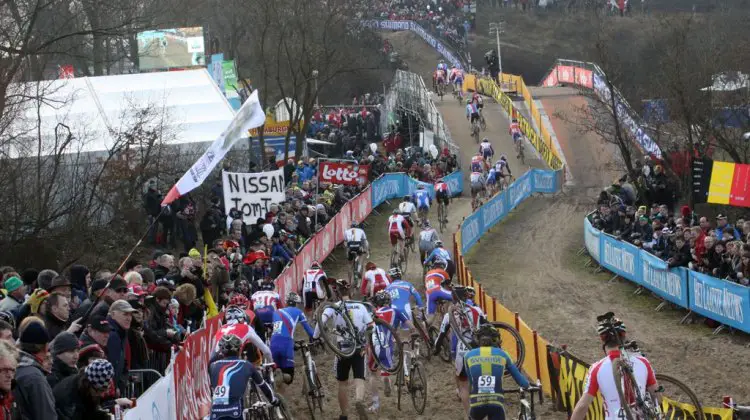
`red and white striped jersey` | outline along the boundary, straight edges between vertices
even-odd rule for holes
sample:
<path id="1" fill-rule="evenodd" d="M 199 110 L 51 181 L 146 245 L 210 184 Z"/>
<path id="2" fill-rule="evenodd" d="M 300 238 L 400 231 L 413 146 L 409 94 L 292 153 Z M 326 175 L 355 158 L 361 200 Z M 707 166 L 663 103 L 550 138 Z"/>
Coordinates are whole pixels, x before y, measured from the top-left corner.
<path id="1" fill-rule="evenodd" d="M 607 356 L 594 364 L 589 370 L 584 387 L 584 392 L 594 397 L 600 392 L 603 402 L 606 420 L 615 420 L 620 418 L 619 413 L 621 408 L 621 404 L 614 377 L 613 368 L 613 360 L 620 358 L 620 352 L 616 350 L 609 352 Z M 654 372 L 649 362 L 645 357 L 635 354 L 629 354 L 629 359 L 633 367 L 633 373 L 641 396 L 645 396 L 646 389 L 657 383 Z M 626 388 L 624 390 L 625 394 L 630 396 L 631 403 L 635 402 L 634 394 L 633 390 Z"/>
<path id="2" fill-rule="evenodd" d="M 323 290 L 320 284 L 323 279 L 327 278 L 326 273 L 321 269 L 309 269 L 304 271 L 303 286 L 303 293 L 308 292 L 314 291 Z"/>
<path id="3" fill-rule="evenodd" d="M 270 306 L 274 308 L 274 310 L 281 307 L 281 300 L 278 293 L 271 291 L 267 291 L 263 290 L 254 293 L 251 298 L 253 309 L 257 311 L 258 309 Z"/>

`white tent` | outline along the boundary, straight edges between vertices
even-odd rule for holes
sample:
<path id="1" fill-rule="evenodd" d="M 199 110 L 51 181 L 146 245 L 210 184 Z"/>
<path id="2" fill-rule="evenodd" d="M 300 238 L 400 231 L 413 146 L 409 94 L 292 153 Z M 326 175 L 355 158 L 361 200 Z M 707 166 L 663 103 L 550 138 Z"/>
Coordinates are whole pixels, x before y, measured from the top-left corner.
<path id="1" fill-rule="evenodd" d="M 735 71 L 729 71 L 727 72 L 717 73 L 712 76 L 712 85 L 701 89 L 703 91 L 716 91 L 727 92 L 750 88 L 750 75 Z"/>
<path id="2" fill-rule="evenodd" d="M 213 141 L 228 126 L 234 115 L 233 109 L 204 68 L 195 70 L 77 78 L 18 84 L 11 87 L 12 92 L 41 93 L 42 100 L 24 101 L 7 135 L 14 140 L 12 149 L 5 151 L 11 156 L 29 156 L 37 153 L 38 141 L 37 124 L 40 129 L 43 141 L 42 154 L 52 154 L 59 150 L 59 142 L 65 135 L 56 134 L 56 127 L 63 123 L 69 128 L 75 140 L 65 149 L 65 153 L 89 152 L 102 152 L 110 150 L 116 142 L 114 133 L 128 130 L 137 118 L 138 111 L 153 108 L 147 127 L 162 126 L 166 134 L 164 140 L 170 144 L 181 144 Z"/>

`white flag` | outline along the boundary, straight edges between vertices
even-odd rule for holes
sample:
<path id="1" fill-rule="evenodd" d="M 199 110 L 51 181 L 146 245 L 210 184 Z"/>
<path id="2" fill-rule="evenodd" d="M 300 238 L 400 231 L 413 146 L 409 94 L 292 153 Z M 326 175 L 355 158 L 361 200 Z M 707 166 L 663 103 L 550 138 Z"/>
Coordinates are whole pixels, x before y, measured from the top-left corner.
<path id="1" fill-rule="evenodd" d="M 257 89 L 255 90 L 241 107 L 229 125 L 204 153 L 180 179 L 171 189 L 162 202 L 162 206 L 168 205 L 176 199 L 201 185 L 209 174 L 238 140 L 246 136 L 249 130 L 261 126 L 265 121 L 265 114 L 259 101 Z"/>

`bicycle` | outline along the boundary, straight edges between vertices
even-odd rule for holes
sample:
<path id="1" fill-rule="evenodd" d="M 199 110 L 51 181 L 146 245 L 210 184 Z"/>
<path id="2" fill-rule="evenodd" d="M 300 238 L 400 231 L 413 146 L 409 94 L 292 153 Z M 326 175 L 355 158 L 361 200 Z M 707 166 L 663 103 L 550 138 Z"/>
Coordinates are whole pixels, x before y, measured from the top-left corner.
<path id="1" fill-rule="evenodd" d="M 535 406 L 534 401 L 534 394 L 539 393 L 539 404 L 543 404 L 543 393 L 540 381 L 537 381 L 536 385 L 528 387 L 528 389 L 520 388 L 516 390 L 508 390 L 504 391 L 506 394 L 511 393 L 519 393 L 520 410 L 517 419 L 520 420 L 536 420 Z M 527 394 L 531 396 L 527 400 Z"/>
<path id="2" fill-rule="evenodd" d="M 415 317 L 413 323 L 418 333 L 418 338 L 422 340 L 425 345 L 423 349 L 424 351 L 418 355 L 422 357 L 428 361 L 431 360 L 432 355 L 433 345 L 431 338 L 429 334 L 429 327 L 426 322 L 426 314 L 424 308 L 420 308 L 421 318 Z M 414 308 L 411 313 L 415 313 Z"/>
<path id="3" fill-rule="evenodd" d="M 447 210 L 446 205 L 443 201 L 442 199 L 438 204 L 438 209 L 439 229 L 440 233 L 444 233 L 445 228 L 447 228 L 447 216 L 446 214 Z"/>
<path id="4" fill-rule="evenodd" d="M 475 121 L 471 123 L 471 136 L 475 139 L 475 143 L 479 144 L 480 140 L 479 139 L 479 133 L 480 131 L 479 122 L 475 120 Z"/>
<path id="5" fill-rule="evenodd" d="M 362 277 L 362 265 L 361 261 L 362 255 L 358 251 L 355 259 L 351 263 L 351 276 L 350 281 L 356 288 L 360 288 Z"/>
<path id="6" fill-rule="evenodd" d="M 270 363 L 262 363 L 260 367 L 261 367 L 262 374 L 265 380 L 274 392 L 279 400 L 278 406 L 270 410 L 272 414 L 270 418 L 282 420 L 292 420 L 293 418 L 282 396 L 277 393 L 275 383 L 274 369 L 276 364 L 272 362 Z"/>
<path id="7" fill-rule="evenodd" d="M 314 343 L 308 343 L 303 340 L 295 341 L 295 351 L 301 351 L 304 364 L 305 378 L 302 391 L 305 396 L 311 419 L 316 420 L 315 412 L 316 408 L 323 414 L 323 407 L 322 407 L 324 396 L 323 387 L 317 372 L 316 364 L 312 357 L 311 347 Z"/>
<path id="8" fill-rule="evenodd" d="M 400 239 L 397 242 L 396 246 L 392 248 L 390 262 L 390 267 L 398 267 L 404 271 L 406 270 L 402 268 L 402 263 L 404 259 L 404 248 L 406 248 L 405 241 L 406 240 Z"/>
<path id="9" fill-rule="evenodd" d="M 376 355 L 376 349 L 393 349 L 394 360 L 399 361 L 403 347 L 397 330 L 387 322 L 377 317 L 373 317 L 373 325 L 363 333 L 359 333 L 353 322 L 344 302 L 325 303 L 317 314 L 316 320 L 321 332 L 321 337 L 326 346 L 339 357 L 346 358 L 353 356 L 357 350 L 369 348 Z M 400 362 L 389 366 L 376 356 L 375 361 L 383 371 L 393 374 L 397 372 L 400 367 Z M 323 322 L 323 314 L 330 309 L 334 313 L 328 317 L 327 322 Z M 336 325 L 336 319 L 341 319 L 343 324 Z"/>
<path id="10" fill-rule="evenodd" d="M 439 330 L 444 316 L 448 311 L 451 305 L 451 301 L 440 299 L 437 302 L 438 307 L 430 323 L 427 325 L 428 335 L 432 344 L 432 348 L 436 347 L 440 331 Z M 440 357 L 444 362 L 449 363 L 453 362 L 451 355 L 451 344 L 450 335 L 447 332 L 441 343 L 441 350 L 439 354 Z M 448 327 L 448 331 L 450 331 L 450 324 Z"/>
<path id="11" fill-rule="evenodd" d="M 479 108 L 479 112 L 480 118 L 479 123 L 482 130 L 482 131 L 486 131 L 487 127 L 486 121 L 481 108 L 480 110 Z"/>
<path id="12" fill-rule="evenodd" d="M 525 164 L 525 158 L 523 142 L 522 141 L 518 141 L 517 146 L 517 159 L 518 159 L 523 163 L 521 164 Z"/>
<path id="13" fill-rule="evenodd" d="M 422 415 L 426 406 L 427 394 L 427 383 L 424 367 L 417 357 L 420 353 L 419 346 L 419 341 L 423 338 L 418 334 L 412 334 L 410 342 L 410 346 L 411 350 L 403 350 L 402 363 L 402 367 L 399 371 L 396 379 L 397 397 L 397 408 L 401 412 L 401 402 L 402 388 L 406 386 L 406 391 L 410 394 L 413 406 L 418 414 Z"/>
<path id="14" fill-rule="evenodd" d="M 444 88 L 443 83 L 438 82 L 437 85 L 437 93 L 440 98 L 441 101 L 443 101 L 444 92 Z"/>

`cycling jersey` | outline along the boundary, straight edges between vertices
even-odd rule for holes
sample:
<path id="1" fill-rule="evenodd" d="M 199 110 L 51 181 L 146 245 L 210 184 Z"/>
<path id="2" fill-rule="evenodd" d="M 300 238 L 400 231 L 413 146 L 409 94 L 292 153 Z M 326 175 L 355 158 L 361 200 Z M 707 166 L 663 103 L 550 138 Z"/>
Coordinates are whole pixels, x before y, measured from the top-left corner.
<path id="1" fill-rule="evenodd" d="M 376 326 L 373 330 L 373 354 L 369 357 L 372 359 L 376 358 L 384 365 L 390 368 L 393 364 L 393 347 L 395 340 L 390 330 L 380 326 Z M 409 321 L 405 314 L 401 311 L 392 307 L 380 307 L 375 312 L 375 316 L 384 321 L 397 330 Z M 374 373 L 377 369 L 373 359 L 370 364 L 370 368 Z M 384 371 L 380 376 L 389 376 Z"/>
<path id="2" fill-rule="evenodd" d="M 520 132 L 521 132 L 519 123 L 515 122 L 516 123 L 511 123 L 509 130 L 509 133 L 513 135 L 514 134 L 520 134 Z"/>
<path id="3" fill-rule="evenodd" d="M 327 277 L 326 273 L 321 269 L 308 269 L 310 270 L 305 270 L 303 280 L 303 293 L 314 292 L 320 300 L 321 299 L 325 298 L 325 292 L 322 286 L 322 282 L 326 281 Z"/>
<path id="4" fill-rule="evenodd" d="M 510 372 L 517 383 L 523 388 L 529 387 L 529 382 L 522 374 L 505 351 L 496 347 L 481 347 L 468 351 L 464 356 L 464 369 L 468 380 L 470 408 L 493 406 L 497 409 L 503 409 L 504 398 L 502 384 L 503 376 L 506 369 Z"/>
<path id="5" fill-rule="evenodd" d="M 473 156 L 471 162 L 471 168 L 472 172 L 482 172 L 485 164 L 482 156 L 476 155 L 478 156 Z"/>
<path id="6" fill-rule="evenodd" d="M 440 181 L 435 184 L 434 187 L 436 194 L 442 192 L 446 194 L 449 192 L 449 187 L 447 183 Z"/>
<path id="7" fill-rule="evenodd" d="M 436 269 L 432 269 L 426 273 L 424 280 L 425 286 L 425 292 L 429 293 L 440 288 L 443 281 L 448 279 L 449 277 L 448 273 L 442 269 L 438 268 Z"/>
<path id="8" fill-rule="evenodd" d="M 451 81 L 455 81 L 460 78 L 462 79 L 463 77 L 463 73 L 460 69 L 454 68 L 450 70 L 450 72 L 449 77 Z"/>
<path id="9" fill-rule="evenodd" d="M 437 69 L 435 75 L 436 81 L 440 83 L 444 83 L 445 81 L 445 71 L 441 69 Z"/>
<path id="10" fill-rule="evenodd" d="M 336 305 L 345 305 L 348 314 L 356 329 L 358 334 L 364 334 L 367 328 L 373 321 L 369 311 L 365 305 L 359 302 L 349 301 L 342 303 L 340 300 Z M 347 324 L 340 314 L 331 307 L 327 307 L 321 315 L 321 323 L 325 324 L 330 317 L 334 317 L 334 324 L 335 328 L 347 328 Z M 355 344 L 348 341 L 343 341 L 343 337 L 338 336 L 339 346 L 342 351 L 346 352 L 351 349 L 350 345 Z M 314 333 L 314 338 L 320 338 L 320 324 L 317 324 Z"/>
<path id="11" fill-rule="evenodd" d="M 488 175 L 486 180 L 487 184 L 495 184 L 497 172 L 493 166 L 488 172 Z"/>
<path id="12" fill-rule="evenodd" d="M 263 393 L 269 401 L 274 401 L 276 397 L 273 391 L 253 365 L 246 361 L 233 357 L 214 361 L 209 368 L 210 383 L 212 392 L 211 420 L 244 419 L 244 397 L 251 380 Z"/>
<path id="13" fill-rule="evenodd" d="M 482 184 L 484 183 L 483 174 L 480 172 L 472 172 L 470 176 L 470 182 L 472 185 L 477 184 Z"/>
<path id="14" fill-rule="evenodd" d="M 424 262 L 424 266 L 430 264 L 437 259 L 441 259 L 445 261 L 453 261 L 449 251 L 442 247 L 434 249 L 429 255 Z"/>
<path id="15" fill-rule="evenodd" d="M 253 306 L 253 309 L 262 322 L 268 324 L 273 322 L 273 312 L 281 306 L 281 300 L 278 293 L 271 291 L 260 290 L 262 291 L 255 292 L 251 297 L 251 301 Z"/>
<path id="16" fill-rule="evenodd" d="M 434 249 L 436 241 L 440 239 L 435 229 L 430 227 L 422 230 L 419 234 L 419 250 L 426 253 L 430 252 Z"/>
<path id="17" fill-rule="evenodd" d="M 403 214 L 412 214 L 416 212 L 417 208 L 414 203 L 407 201 L 406 201 L 399 204 L 399 212 Z M 413 198 L 414 194 L 412 194 Z"/>
<path id="18" fill-rule="evenodd" d="M 214 337 L 214 341 L 216 344 L 212 356 L 212 360 L 219 352 L 219 343 L 222 337 L 226 335 L 233 335 L 237 337 L 241 340 L 243 349 L 248 344 L 253 344 L 268 360 L 272 360 L 272 354 L 269 348 L 257 334 L 253 328 L 249 325 L 244 323 L 235 323 L 231 324 L 225 325 L 217 331 Z"/>
<path id="19" fill-rule="evenodd" d="M 417 204 L 417 208 L 421 210 L 421 209 L 425 209 L 429 210 L 430 205 L 432 200 L 427 190 L 421 189 L 423 190 L 416 190 L 412 195 L 414 200 Z"/>
<path id="20" fill-rule="evenodd" d="M 494 150 L 490 142 L 488 141 L 482 141 L 484 142 L 480 143 L 479 149 L 479 153 L 483 155 L 486 159 L 487 156 L 494 155 Z"/>
<path id="21" fill-rule="evenodd" d="M 295 365 L 294 360 L 294 333 L 297 323 L 301 323 L 308 336 L 312 338 L 314 332 L 308 323 L 304 313 L 299 309 L 295 307 L 288 307 L 277 310 L 273 314 L 273 330 L 270 343 L 273 361 L 280 369 L 293 369 Z"/>
<path id="22" fill-rule="evenodd" d="M 350 228 L 344 231 L 344 238 L 346 243 L 350 250 L 356 249 L 357 250 L 361 247 L 367 242 L 367 238 L 366 234 L 363 229 L 357 228 Z"/>
<path id="23" fill-rule="evenodd" d="M 390 280 L 386 272 L 381 268 L 376 268 L 376 269 L 365 271 L 364 280 L 362 283 L 360 292 L 362 296 L 373 296 L 378 292 L 386 289 L 389 284 L 390 286 Z"/>
<path id="24" fill-rule="evenodd" d="M 466 117 L 474 117 L 474 116 L 478 117 L 479 113 L 478 109 L 476 104 L 472 103 L 466 105 Z"/>
<path id="25" fill-rule="evenodd" d="M 421 297 L 415 287 L 409 282 L 399 279 L 390 284 L 385 290 L 391 295 L 391 306 L 403 312 L 409 320 L 412 320 L 411 307 L 410 303 L 412 296 L 419 307 L 423 307 L 423 302 Z"/>
<path id="26" fill-rule="evenodd" d="M 507 172 L 510 176 L 511 172 L 507 160 L 499 159 L 495 164 L 495 169 L 496 171 L 498 176 L 503 176 L 503 168 L 507 169 Z"/>
<path id="27" fill-rule="evenodd" d="M 388 220 L 389 232 L 392 235 L 397 234 L 403 239 L 405 239 L 405 231 L 404 226 L 406 223 L 405 217 L 399 214 L 391 215 Z"/>
<path id="28" fill-rule="evenodd" d="M 608 351 L 608 356 L 593 364 L 590 368 L 586 379 L 583 392 L 596 398 L 597 392 L 601 394 L 603 403 L 606 420 L 614 420 L 620 418 L 621 405 L 619 395 L 615 383 L 613 371 L 613 361 L 621 356 L 618 350 Z M 633 354 L 629 354 L 629 359 L 632 366 L 634 377 L 641 395 L 645 397 L 647 388 L 657 384 L 654 372 L 648 360 L 644 356 Z"/>

